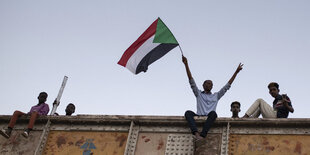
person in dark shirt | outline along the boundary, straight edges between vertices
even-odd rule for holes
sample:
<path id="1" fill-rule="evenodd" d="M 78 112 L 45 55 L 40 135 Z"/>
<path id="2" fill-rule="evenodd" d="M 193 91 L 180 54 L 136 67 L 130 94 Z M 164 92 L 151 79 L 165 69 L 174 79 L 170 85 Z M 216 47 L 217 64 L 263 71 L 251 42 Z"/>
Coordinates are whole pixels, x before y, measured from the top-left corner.
<path id="1" fill-rule="evenodd" d="M 247 111 L 243 117 L 243 118 L 254 117 L 258 118 L 261 113 L 263 117 L 264 118 L 287 118 L 289 114 L 289 112 L 293 113 L 294 111 L 292 104 L 289 97 L 285 94 L 280 95 L 279 92 L 280 92 L 279 88 L 279 84 L 275 82 L 271 82 L 268 86 L 269 92 L 271 96 L 275 98 L 273 102 L 273 108 L 269 105 L 262 99 L 257 99 L 251 106 Z"/>
<path id="2" fill-rule="evenodd" d="M 240 102 L 236 101 L 235 101 L 231 103 L 231 110 L 230 110 L 232 113 L 232 118 L 239 118 L 239 115 L 238 115 L 241 110 L 240 109 L 241 105 Z"/>
<path id="3" fill-rule="evenodd" d="M 73 103 L 69 103 L 66 108 L 65 110 L 66 114 L 66 116 L 71 116 L 75 111 L 75 105 Z M 59 114 L 55 112 L 54 114 L 55 116 L 59 116 Z M 53 104 L 57 104 L 56 99 Z"/>

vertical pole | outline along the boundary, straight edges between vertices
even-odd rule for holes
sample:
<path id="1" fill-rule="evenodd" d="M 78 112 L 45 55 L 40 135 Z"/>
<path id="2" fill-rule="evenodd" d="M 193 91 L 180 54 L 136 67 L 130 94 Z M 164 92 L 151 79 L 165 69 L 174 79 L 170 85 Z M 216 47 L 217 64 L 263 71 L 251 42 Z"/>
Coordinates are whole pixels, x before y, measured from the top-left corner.
<path id="1" fill-rule="evenodd" d="M 229 121 L 227 125 L 226 136 L 226 142 L 227 142 L 226 146 L 225 155 L 229 154 L 228 153 L 228 146 L 229 142 L 230 130 L 230 123 Z"/>
<path id="2" fill-rule="evenodd" d="M 129 151 L 130 143 L 131 138 L 130 140 L 132 132 L 134 123 L 132 120 L 131 123 L 128 135 L 127 140 L 126 146 L 125 149 L 124 155 L 128 155 Z"/>
<path id="3" fill-rule="evenodd" d="M 67 82 L 68 78 L 67 76 L 64 76 L 64 78 L 60 89 L 57 96 L 56 100 L 56 104 L 54 105 L 53 106 L 52 110 L 50 115 L 54 115 L 55 111 L 56 113 L 57 108 L 59 105 L 61 97 L 63 93 L 63 91 Z"/>
<path id="4" fill-rule="evenodd" d="M 180 45 L 178 45 L 182 55 L 183 57 L 183 52 Z"/>
<path id="5" fill-rule="evenodd" d="M 221 150 L 221 155 L 226 155 L 228 154 L 228 150 L 230 131 L 230 123 L 228 122 L 226 127 L 224 126 L 223 125 L 222 135 Z"/>
<path id="6" fill-rule="evenodd" d="M 135 125 L 134 121 L 131 121 L 131 123 L 128 135 L 126 146 L 125 150 L 124 155 L 134 155 L 135 153 L 135 151 L 138 139 L 139 130 L 139 126 L 137 125 Z"/>
<path id="7" fill-rule="evenodd" d="M 46 143 L 48 134 L 50 130 L 50 127 L 51 123 L 49 118 L 48 117 L 48 121 L 45 126 L 40 137 L 39 142 L 36 148 L 34 155 L 40 155 L 44 152 L 42 152 L 44 148 L 45 144 Z"/>

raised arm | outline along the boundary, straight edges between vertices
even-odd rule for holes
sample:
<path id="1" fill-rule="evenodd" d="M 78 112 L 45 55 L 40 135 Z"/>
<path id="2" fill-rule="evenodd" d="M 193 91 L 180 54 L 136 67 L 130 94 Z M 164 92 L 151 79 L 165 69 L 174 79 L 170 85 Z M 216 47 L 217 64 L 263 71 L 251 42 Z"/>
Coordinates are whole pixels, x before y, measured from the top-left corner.
<path id="1" fill-rule="evenodd" d="M 288 98 L 286 94 L 283 94 L 283 98 L 282 98 L 284 106 L 292 113 L 294 112 L 294 108 L 291 106 L 291 102 L 289 98 Z"/>
<path id="2" fill-rule="evenodd" d="M 189 80 L 193 79 L 193 78 L 190 71 L 187 60 L 187 58 L 182 55 L 182 60 L 185 66 L 187 75 Z"/>
<path id="3" fill-rule="evenodd" d="M 230 85 L 232 84 L 237 75 L 243 68 L 243 64 L 239 63 L 238 67 L 231 78 L 228 82 Z"/>
<path id="4" fill-rule="evenodd" d="M 195 82 L 192 76 L 188 65 L 187 58 L 182 55 L 182 60 L 185 66 L 187 74 L 191 88 L 192 89 L 195 96 L 198 96 L 200 91 L 199 91 L 198 87 L 197 87 Z"/>

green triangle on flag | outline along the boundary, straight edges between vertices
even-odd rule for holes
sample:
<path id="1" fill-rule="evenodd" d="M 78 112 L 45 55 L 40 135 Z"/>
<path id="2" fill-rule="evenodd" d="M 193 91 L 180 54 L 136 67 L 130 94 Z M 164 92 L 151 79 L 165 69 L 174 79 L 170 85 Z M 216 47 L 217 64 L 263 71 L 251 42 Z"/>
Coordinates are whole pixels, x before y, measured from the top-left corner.
<path id="1" fill-rule="evenodd" d="M 178 44 L 178 43 L 174 36 L 170 30 L 168 28 L 163 22 L 160 18 L 158 18 L 156 30 L 155 37 L 153 41 L 153 43 L 163 43 L 174 44 Z"/>

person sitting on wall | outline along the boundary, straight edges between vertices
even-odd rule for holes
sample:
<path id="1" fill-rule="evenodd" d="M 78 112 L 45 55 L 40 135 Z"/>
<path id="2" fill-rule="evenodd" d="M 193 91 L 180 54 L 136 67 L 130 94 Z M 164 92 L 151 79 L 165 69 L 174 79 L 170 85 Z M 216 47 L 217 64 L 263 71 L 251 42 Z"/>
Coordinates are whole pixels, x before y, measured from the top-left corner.
<path id="1" fill-rule="evenodd" d="M 66 108 L 65 110 L 66 114 L 66 116 L 71 116 L 75 111 L 75 105 L 73 103 L 69 103 Z"/>
<path id="2" fill-rule="evenodd" d="M 73 103 L 69 103 L 66 108 L 65 110 L 66 114 L 66 116 L 71 116 L 75 111 L 75 105 Z M 57 113 L 53 114 L 59 116 L 59 114 Z M 53 104 L 56 104 L 56 100 L 55 100 Z"/>
<path id="3" fill-rule="evenodd" d="M 200 91 L 196 85 L 196 84 L 192 76 L 188 65 L 187 58 L 182 55 L 182 60 L 185 66 L 187 74 L 189 81 L 190 84 L 197 101 L 197 114 L 192 111 L 189 110 L 185 112 L 185 117 L 188 123 L 192 133 L 195 137 L 197 140 L 204 139 L 206 136 L 209 130 L 217 117 L 217 115 L 215 111 L 216 109 L 217 104 L 219 100 L 226 92 L 231 86 L 235 78 L 239 72 L 242 68 L 243 64 L 240 63 L 235 72 L 231 78 L 228 82 L 220 91 L 215 93 L 211 93 L 212 88 L 213 84 L 211 80 L 205 80 L 203 84 L 204 91 Z M 203 127 L 203 129 L 201 133 L 198 132 L 194 118 L 194 116 L 208 116 L 208 117 Z"/>
<path id="4" fill-rule="evenodd" d="M 239 115 L 238 115 L 241 110 L 240 109 L 241 105 L 240 102 L 236 101 L 235 101 L 231 103 L 231 110 L 230 110 L 232 113 L 232 118 L 239 118 Z"/>
<path id="5" fill-rule="evenodd" d="M 279 84 L 275 82 L 271 82 L 268 86 L 269 91 L 270 95 L 274 98 L 273 104 L 273 108 L 262 99 L 257 99 L 251 106 L 247 111 L 243 117 L 244 118 L 252 117 L 257 118 L 258 118 L 261 113 L 262 115 L 262 117 L 265 118 L 287 118 L 289 114 L 289 112 L 293 113 L 294 111 L 294 107 L 293 109 L 292 104 L 289 97 L 285 94 L 280 95 L 279 92 L 280 92 L 279 88 Z"/>
<path id="6" fill-rule="evenodd" d="M 47 115 L 49 111 L 49 107 L 48 104 L 45 103 L 47 99 L 48 95 L 46 92 L 41 92 L 37 98 L 38 98 L 38 104 L 32 107 L 30 111 L 27 114 L 17 110 L 14 112 L 12 117 L 11 118 L 7 129 L 2 129 L 0 130 L 0 134 L 6 138 L 9 138 L 17 120 L 20 116 L 27 115 L 25 116 L 30 116 L 30 121 L 29 119 L 28 128 L 21 134 L 26 138 L 28 138 L 29 134 L 33 127 L 38 116 L 45 116 Z"/>

